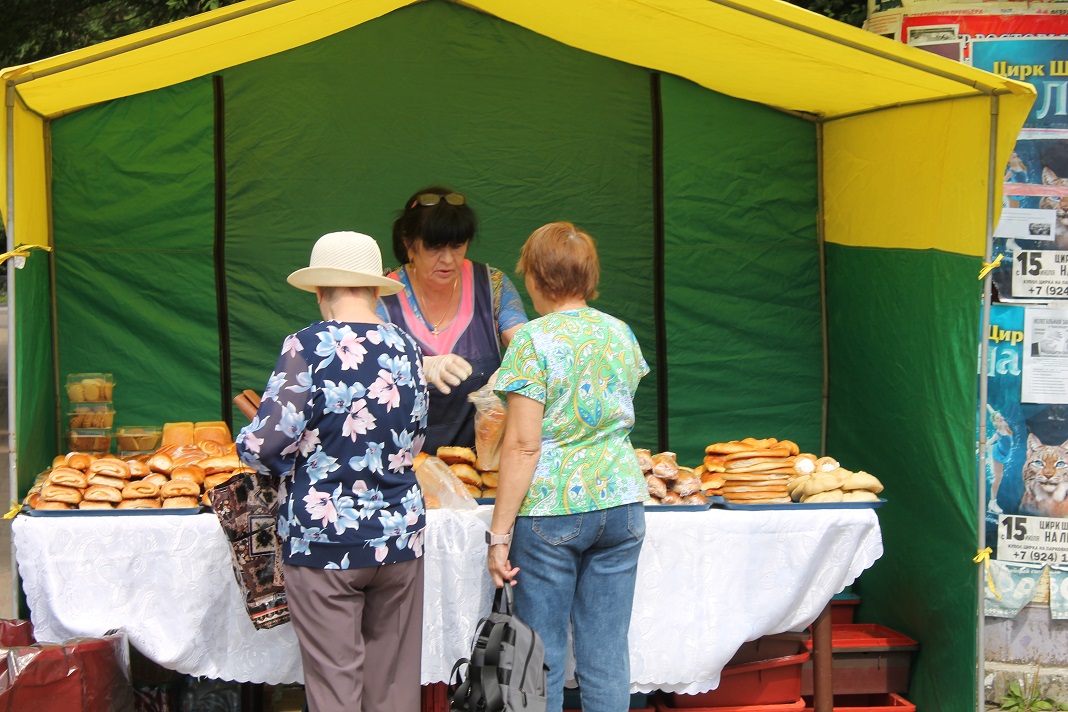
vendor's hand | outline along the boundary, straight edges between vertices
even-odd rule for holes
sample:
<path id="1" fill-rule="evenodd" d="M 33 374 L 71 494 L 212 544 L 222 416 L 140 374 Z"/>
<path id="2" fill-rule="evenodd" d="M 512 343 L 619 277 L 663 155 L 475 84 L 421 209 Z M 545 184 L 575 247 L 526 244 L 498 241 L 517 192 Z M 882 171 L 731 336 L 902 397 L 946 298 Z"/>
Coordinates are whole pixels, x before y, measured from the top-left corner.
<path id="1" fill-rule="evenodd" d="M 518 566 L 513 569 L 508 558 L 509 547 L 506 543 L 489 546 L 487 557 L 487 567 L 496 588 L 502 588 L 507 580 L 513 586 L 517 584 L 515 577 L 519 570 Z"/>
<path id="2" fill-rule="evenodd" d="M 423 369 L 427 381 L 432 384 L 442 393 L 447 394 L 451 392 L 451 386 L 456 386 L 468 378 L 473 372 L 471 365 L 463 358 L 454 354 L 445 354 L 437 356 L 431 356 L 423 358 Z"/>

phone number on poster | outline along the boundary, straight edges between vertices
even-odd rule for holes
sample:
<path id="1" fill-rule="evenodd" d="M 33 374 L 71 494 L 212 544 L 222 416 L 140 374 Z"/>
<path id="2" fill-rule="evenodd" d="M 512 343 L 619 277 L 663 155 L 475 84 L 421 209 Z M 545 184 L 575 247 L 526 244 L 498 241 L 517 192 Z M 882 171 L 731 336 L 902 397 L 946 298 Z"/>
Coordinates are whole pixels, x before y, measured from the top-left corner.
<path id="1" fill-rule="evenodd" d="M 1002 515 L 999 519 L 997 560 L 1030 563 L 1064 564 L 1068 563 L 1068 519 L 1007 515 Z"/>
<path id="2" fill-rule="evenodd" d="M 1022 250 L 1014 253 L 1012 271 L 1012 294 L 1018 296 L 1043 297 L 1051 298 L 1068 297 L 1068 251 Z"/>

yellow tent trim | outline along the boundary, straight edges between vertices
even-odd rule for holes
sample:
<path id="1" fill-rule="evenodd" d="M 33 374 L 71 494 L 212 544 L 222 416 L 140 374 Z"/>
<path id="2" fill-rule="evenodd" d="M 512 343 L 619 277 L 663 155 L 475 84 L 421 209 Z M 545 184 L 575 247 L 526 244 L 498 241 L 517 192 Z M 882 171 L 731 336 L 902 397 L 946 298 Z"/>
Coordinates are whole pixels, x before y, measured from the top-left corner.
<path id="1" fill-rule="evenodd" d="M 926 111 L 943 118 L 948 111 L 965 123 L 954 128 L 969 139 L 992 128 L 990 108 L 977 106 L 972 98 L 998 96 L 996 155 L 989 157 L 989 139 L 962 150 L 963 137 L 944 155 L 951 167 L 967 153 L 1004 165 L 1036 93 L 1031 86 L 993 75 L 854 28 L 777 0 L 543 0 L 534 4 L 507 0 L 469 0 L 464 4 L 579 49 L 678 76 L 715 91 L 799 114 L 832 126 L 840 118 L 845 126 L 828 131 L 824 139 L 824 173 L 833 183 L 832 166 L 865 165 L 901 180 L 907 177 L 908 167 L 887 167 L 911 156 L 911 130 L 901 130 L 903 114 L 927 126 Z M 45 120 L 101 102 L 165 87 L 319 40 L 410 4 L 403 0 L 251 0 L 88 48 L 0 72 L 7 98 L 0 137 L 8 169 L 0 179 L 4 216 L 14 211 L 19 243 L 48 244 L 48 207 L 43 165 Z M 985 250 L 986 232 L 973 233 L 969 224 L 958 240 L 927 230 L 888 231 L 865 223 L 844 229 L 833 219 L 825 230 L 826 240 L 848 244 L 937 248 L 981 256 Z M 934 194 L 939 189 L 918 173 L 908 188 L 895 187 L 898 199 Z M 968 199 L 987 203 L 986 170 L 982 185 L 971 184 Z M 864 126 L 891 127 L 890 135 L 871 135 L 862 149 Z M 845 200 L 851 193 L 840 185 L 827 198 Z"/>

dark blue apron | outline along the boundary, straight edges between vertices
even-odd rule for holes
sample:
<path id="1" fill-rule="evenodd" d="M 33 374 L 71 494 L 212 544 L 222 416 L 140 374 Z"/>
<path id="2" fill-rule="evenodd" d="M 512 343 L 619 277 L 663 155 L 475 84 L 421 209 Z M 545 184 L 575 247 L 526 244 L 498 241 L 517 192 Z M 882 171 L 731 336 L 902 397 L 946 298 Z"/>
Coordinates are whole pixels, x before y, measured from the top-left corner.
<path id="1" fill-rule="evenodd" d="M 450 394 L 442 394 L 434 385 L 429 386 L 429 406 L 428 425 L 423 451 L 433 455 L 440 446 L 473 447 L 475 442 L 474 423 L 475 406 L 466 399 L 468 395 L 485 385 L 502 362 L 489 271 L 486 265 L 472 261 L 474 307 L 471 322 L 456 342 L 452 352 L 466 359 L 472 367 L 472 374 L 467 380 L 452 388 Z M 411 333 L 399 302 L 402 293 L 381 298 L 391 321 Z M 433 353 L 429 346 L 413 335 L 426 356 Z"/>

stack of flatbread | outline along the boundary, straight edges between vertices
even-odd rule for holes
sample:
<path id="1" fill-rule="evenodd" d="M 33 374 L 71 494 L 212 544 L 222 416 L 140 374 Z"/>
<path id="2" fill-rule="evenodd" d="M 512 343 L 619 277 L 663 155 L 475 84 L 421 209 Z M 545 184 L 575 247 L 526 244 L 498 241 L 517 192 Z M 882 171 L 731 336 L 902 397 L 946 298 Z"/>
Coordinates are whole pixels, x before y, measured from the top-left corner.
<path id="1" fill-rule="evenodd" d="M 722 495 L 727 501 L 748 504 L 784 504 L 790 502 L 788 482 L 797 475 L 794 469 L 794 461 L 799 452 L 798 446 L 790 440 L 744 438 L 740 441 L 712 443 L 705 448 L 706 455 L 700 468 L 702 487 L 706 495 Z"/>

